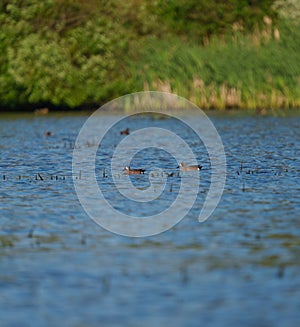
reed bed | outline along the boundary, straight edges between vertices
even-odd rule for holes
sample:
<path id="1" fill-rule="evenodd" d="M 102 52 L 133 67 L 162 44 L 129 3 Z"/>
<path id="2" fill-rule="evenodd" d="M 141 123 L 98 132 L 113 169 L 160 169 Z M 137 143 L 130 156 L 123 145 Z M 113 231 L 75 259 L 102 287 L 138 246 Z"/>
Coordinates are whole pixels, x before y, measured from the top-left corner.
<path id="1" fill-rule="evenodd" d="M 130 68 L 133 73 L 136 90 L 139 86 L 146 90 L 154 90 L 175 93 L 188 99 L 203 109 L 215 109 L 222 110 L 230 108 L 257 110 L 268 110 L 300 107 L 300 66 L 299 62 L 300 44 L 300 30 L 299 25 L 290 25 L 283 23 L 279 26 L 274 27 L 269 17 L 264 17 L 265 28 L 250 35 L 243 35 L 237 27 L 230 36 L 212 39 L 205 45 L 190 43 L 183 43 L 178 39 L 167 40 L 154 38 L 146 41 L 139 52 L 139 56 L 131 64 Z"/>

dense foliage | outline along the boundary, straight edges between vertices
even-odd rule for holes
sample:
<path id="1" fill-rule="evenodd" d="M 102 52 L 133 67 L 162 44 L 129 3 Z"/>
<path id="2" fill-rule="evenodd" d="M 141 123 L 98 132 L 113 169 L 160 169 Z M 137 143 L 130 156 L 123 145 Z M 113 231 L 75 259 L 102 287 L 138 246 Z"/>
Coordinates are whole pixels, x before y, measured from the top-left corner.
<path id="1" fill-rule="evenodd" d="M 124 81 L 118 76 L 123 64 L 118 59 L 126 49 L 127 43 L 125 29 L 107 15 L 98 13 L 94 9 L 99 5 L 105 9 L 104 1 L 96 1 L 92 7 L 92 2 L 49 0 L 44 1 L 34 0 L 27 1 L 13 0 L 2 5 L 0 19 L 1 30 L 0 39 L 1 55 L 0 99 L 2 106 L 15 106 L 29 104 L 48 103 L 58 106 L 76 107 L 83 104 L 108 98 L 114 95 L 116 84 Z"/>
<path id="2" fill-rule="evenodd" d="M 299 67 L 297 56 L 300 50 L 298 28 L 288 26 L 283 22 L 291 15 L 297 17 L 298 8 L 294 0 L 283 1 L 290 6 L 282 6 L 282 0 L 230 0 L 226 1 L 212 0 L 163 0 L 145 1 L 139 0 L 119 1 L 90 0 L 85 2 L 79 0 L 8 0 L 0 2 L 0 108 L 32 108 L 44 105 L 71 108 L 102 103 L 122 94 L 147 89 L 154 89 L 170 91 L 189 98 L 204 108 L 216 107 L 299 106 Z M 295 26 L 299 20 L 294 19 Z"/>
<path id="3" fill-rule="evenodd" d="M 161 0 L 159 3 L 161 17 L 165 20 L 173 33 L 187 37 L 200 40 L 211 36 L 227 33 L 231 30 L 233 25 L 238 26 L 242 29 L 249 31 L 258 25 L 262 25 L 263 16 L 267 15 L 273 18 L 276 14 L 272 7 L 274 0 L 230 0 L 226 1 L 214 0 L 203 0 L 167 1 Z"/>

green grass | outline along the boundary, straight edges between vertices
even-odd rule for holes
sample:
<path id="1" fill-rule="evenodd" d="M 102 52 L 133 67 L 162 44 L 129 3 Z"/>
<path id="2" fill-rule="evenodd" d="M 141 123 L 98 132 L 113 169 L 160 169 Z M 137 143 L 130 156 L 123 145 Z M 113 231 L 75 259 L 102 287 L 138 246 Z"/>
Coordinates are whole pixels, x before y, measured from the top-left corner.
<path id="1" fill-rule="evenodd" d="M 170 40 L 152 38 L 145 40 L 135 60 L 130 63 L 129 69 L 132 73 L 132 77 L 136 90 L 145 89 L 172 92 L 189 99 L 199 106 L 204 109 L 214 108 L 222 110 L 226 108 L 271 109 L 300 107 L 300 65 L 299 61 L 300 45 L 300 26 L 288 26 L 282 23 L 278 29 L 281 38 L 274 37 L 275 29 L 270 26 L 261 31 L 247 36 L 237 34 L 222 38 L 213 39 L 205 46 L 192 43 L 183 43 L 177 37 Z"/>

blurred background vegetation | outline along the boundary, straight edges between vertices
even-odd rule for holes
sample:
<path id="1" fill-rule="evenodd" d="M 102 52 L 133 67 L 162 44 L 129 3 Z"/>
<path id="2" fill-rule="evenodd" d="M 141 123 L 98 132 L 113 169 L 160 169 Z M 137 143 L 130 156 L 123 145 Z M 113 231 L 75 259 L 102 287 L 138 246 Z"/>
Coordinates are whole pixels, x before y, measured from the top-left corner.
<path id="1" fill-rule="evenodd" d="M 133 0 L 88 0 L 1 0 L 0 8 L 0 109 L 5 110 L 30 110 L 45 106 L 58 109 L 94 108 L 114 98 L 128 93 L 146 90 L 155 90 L 172 92 L 189 99 L 204 109 L 246 108 L 251 109 L 293 108 L 300 107 L 300 0 L 155 0 L 151 1 Z"/>

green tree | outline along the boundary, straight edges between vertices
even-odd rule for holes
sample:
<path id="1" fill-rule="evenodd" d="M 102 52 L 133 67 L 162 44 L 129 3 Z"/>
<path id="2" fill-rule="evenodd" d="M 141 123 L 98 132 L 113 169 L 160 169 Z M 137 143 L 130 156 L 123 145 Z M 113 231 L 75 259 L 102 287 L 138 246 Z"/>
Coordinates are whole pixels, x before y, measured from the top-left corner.
<path id="1" fill-rule="evenodd" d="M 101 102 L 114 95 L 115 85 L 125 80 L 124 72 L 124 65 L 119 59 L 127 45 L 126 34 L 123 27 L 108 16 L 109 8 L 103 1 L 93 1 L 88 4 L 84 4 L 76 0 L 48 0 L 44 1 L 34 0 L 27 1 L 11 0 L 1 6 L 0 21 L 2 28 L 0 34 L 1 63 L 0 70 L 0 101 L 3 106 L 13 106 L 27 104 L 49 103 L 58 106 L 64 105 L 72 107 L 94 102 Z M 98 8 L 95 3 L 104 5 Z"/>

